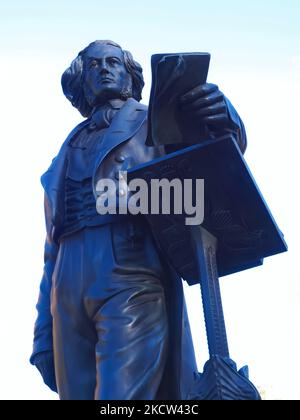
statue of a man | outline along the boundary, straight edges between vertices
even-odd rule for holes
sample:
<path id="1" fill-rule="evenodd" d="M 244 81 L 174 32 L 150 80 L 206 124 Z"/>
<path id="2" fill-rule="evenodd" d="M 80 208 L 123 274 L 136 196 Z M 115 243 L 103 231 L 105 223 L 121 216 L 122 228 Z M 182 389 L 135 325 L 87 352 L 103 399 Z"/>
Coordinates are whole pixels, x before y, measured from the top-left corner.
<path id="1" fill-rule="evenodd" d="M 184 302 L 181 280 L 165 260 L 155 243 L 150 228 L 141 215 L 101 215 L 96 212 L 95 187 L 100 178 L 117 179 L 120 171 L 150 160 L 166 152 L 162 148 L 145 146 L 147 130 L 147 107 L 139 103 L 144 82 L 141 68 L 130 53 L 111 41 L 95 41 L 79 53 L 62 77 L 62 86 L 65 95 L 86 119 L 71 132 L 48 170 L 41 178 L 45 192 L 45 212 L 47 233 L 45 247 L 45 264 L 37 307 L 38 315 L 35 326 L 33 353 L 30 360 L 40 371 L 45 383 L 63 399 L 186 399 L 197 368 Z M 181 98 L 180 108 L 207 126 L 208 135 L 215 138 L 229 131 L 234 135 L 242 151 L 246 148 L 246 138 L 243 125 L 235 110 L 216 85 L 207 84 L 196 87 Z"/>

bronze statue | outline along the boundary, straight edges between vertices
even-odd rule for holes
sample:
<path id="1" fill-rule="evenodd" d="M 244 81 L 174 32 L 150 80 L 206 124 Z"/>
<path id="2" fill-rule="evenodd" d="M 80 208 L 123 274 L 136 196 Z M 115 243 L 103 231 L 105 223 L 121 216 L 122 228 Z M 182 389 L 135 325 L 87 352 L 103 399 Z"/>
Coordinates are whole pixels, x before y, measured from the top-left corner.
<path id="1" fill-rule="evenodd" d="M 134 60 L 131 54 L 112 41 L 95 41 L 79 53 L 62 77 L 62 86 L 65 95 L 86 119 L 71 132 L 47 171 L 42 177 L 42 184 L 45 190 L 45 211 L 47 235 L 45 245 L 45 266 L 37 305 L 38 315 L 35 326 L 33 354 L 30 362 L 39 369 L 46 384 L 63 399 L 150 399 L 186 399 L 194 376 L 197 370 L 182 289 L 181 279 L 168 263 L 157 246 L 149 226 L 142 216 L 120 215 L 101 215 L 97 213 L 94 193 L 97 182 L 102 178 L 117 179 L 120 172 L 168 153 L 167 147 L 145 145 L 147 133 L 147 107 L 139 102 L 144 83 L 141 66 Z M 180 100 L 180 110 L 207 128 L 207 136 L 215 139 L 229 133 L 234 137 L 242 152 L 246 150 L 246 136 L 243 124 L 234 108 L 216 85 L 205 83 L 185 93 Z"/>

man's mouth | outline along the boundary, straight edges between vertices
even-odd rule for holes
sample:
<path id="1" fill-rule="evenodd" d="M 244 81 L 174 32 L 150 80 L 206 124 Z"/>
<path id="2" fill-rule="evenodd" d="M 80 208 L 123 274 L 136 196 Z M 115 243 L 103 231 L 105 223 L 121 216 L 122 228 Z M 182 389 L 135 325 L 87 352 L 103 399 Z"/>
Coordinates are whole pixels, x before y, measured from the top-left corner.
<path id="1" fill-rule="evenodd" d="M 107 77 L 103 78 L 102 77 L 99 81 L 101 82 L 99 83 L 110 83 L 115 81 L 111 78 Z"/>

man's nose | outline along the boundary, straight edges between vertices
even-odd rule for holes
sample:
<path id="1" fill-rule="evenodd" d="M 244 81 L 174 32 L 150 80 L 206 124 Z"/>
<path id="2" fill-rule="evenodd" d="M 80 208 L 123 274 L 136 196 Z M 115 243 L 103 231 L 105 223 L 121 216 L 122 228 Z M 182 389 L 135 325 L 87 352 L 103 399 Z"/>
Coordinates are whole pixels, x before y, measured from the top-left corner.
<path id="1" fill-rule="evenodd" d="M 100 63 L 100 72 L 101 74 L 105 74 L 109 72 L 108 67 L 108 65 L 105 60 L 102 60 Z"/>

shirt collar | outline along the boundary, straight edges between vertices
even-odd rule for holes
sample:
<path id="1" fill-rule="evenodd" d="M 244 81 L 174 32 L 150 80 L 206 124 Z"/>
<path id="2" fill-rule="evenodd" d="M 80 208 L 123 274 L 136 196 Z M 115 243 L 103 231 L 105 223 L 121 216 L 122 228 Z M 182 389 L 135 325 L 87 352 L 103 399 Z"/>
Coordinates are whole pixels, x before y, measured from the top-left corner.
<path id="1" fill-rule="evenodd" d="M 119 99 L 113 99 L 109 101 L 108 101 L 110 105 L 113 109 L 121 109 L 124 105 L 126 102 L 126 101 Z"/>
<path id="2" fill-rule="evenodd" d="M 126 102 L 127 101 L 125 101 L 121 99 L 112 99 L 108 101 L 108 102 L 101 106 L 93 108 L 92 115 L 93 115 L 108 108 L 116 109 L 117 110 L 121 109 Z"/>
<path id="3" fill-rule="evenodd" d="M 127 102 L 120 99 L 111 99 L 113 100 L 109 100 L 106 104 L 101 106 L 102 107 L 95 107 L 92 113 L 91 117 L 91 121 L 89 125 L 89 129 L 93 130 L 97 127 L 101 129 L 102 128 L 108 128 L 114 116 L 123 106 L 123 105 Z"/>

